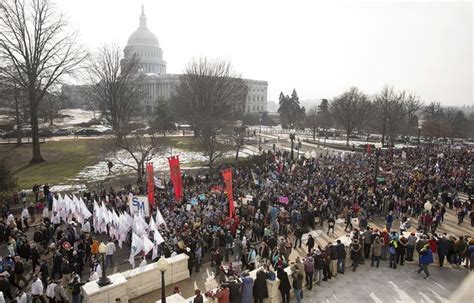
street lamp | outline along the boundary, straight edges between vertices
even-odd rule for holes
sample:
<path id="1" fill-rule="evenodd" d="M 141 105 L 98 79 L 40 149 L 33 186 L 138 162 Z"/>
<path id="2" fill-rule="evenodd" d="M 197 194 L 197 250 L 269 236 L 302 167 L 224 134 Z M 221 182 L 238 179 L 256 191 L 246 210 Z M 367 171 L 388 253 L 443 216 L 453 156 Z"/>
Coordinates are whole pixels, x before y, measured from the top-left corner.
<path id="1" fill-rule="evenodd" d="M 99 253 L 101 254 L 102 260 L 102 275 L 99 279 L 97 283 L 101 287 L 111 284 L 111 283 L 110 279 L 106 276 L 105 259 L 106 249 L 106 245 L 102 242 L 99 246 Z"/>
<path id="2" fill-rule="evenodd" d="M 168 269 L 169 267 L 169 263 L 167 259 L 162 255 L 158 261 L 157 264 L 157 266 L 161 273 L 162 286 L 161 289 L 161 301 L 162 303 L 166 303 L 165 286 L 165 273 Z"/>
<path id="3" fill-rule="evenodd" d="M 417 142 L 418 140 L 418 145 L 420 145 L 420 138 L 422 126 L 420 125 L 418 125 L 418 138 Z"/>
<path id="4" fill-rule="evenodd" d="M 375 145 L 376 151 L 375 149 L 376 159 L 375 165 L 374 180 L 374 185 L 373 187 L 374 195 L 376 194 L 377 182 L 378 173 L 379 169 L 379 156 L 380 158 L 382 144 L 380 143 L 376 143 Z"/>
<path id="5" fill-rule="evenodd" d="M 294 154 L 293 148 L 294 150 L 294 146 L 295 134 L 294 129 L 290 129 L 290 133 L 289 136 L 291 143 L 291 152 L 290 156 L 292 161 L 293 161 L 294 156 L 293 152 Z"/>
<path id="6" fill-rule="evenodd" d="M 262 149 L 261 144 L 261 131 L 262 127 L 261 122 L 262 122 L 262 118 L 259 118 L 259 145 L 258 149 L 259 147 L 259 151 L 260 153 Z"/>

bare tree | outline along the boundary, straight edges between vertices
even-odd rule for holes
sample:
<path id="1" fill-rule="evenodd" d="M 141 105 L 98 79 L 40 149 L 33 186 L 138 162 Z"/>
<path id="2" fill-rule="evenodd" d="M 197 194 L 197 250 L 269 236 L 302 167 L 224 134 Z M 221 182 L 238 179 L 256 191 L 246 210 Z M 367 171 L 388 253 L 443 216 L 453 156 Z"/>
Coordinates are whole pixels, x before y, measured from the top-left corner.
<path id="1" fill-rule="evenodd" d="M 39 140 L 38 108 L 46 93 L 53 85 L 57 84 L 61 77 L 65 75 L 70 75 L 79 68 L 86 56 L 81 47 L 76 44 L 74 34 L 67 31 L 67 26 L 61 14 L 57 13 L 51 0 L 3 0 L 0 4 L 0 57 L 8 63 L 13 69 L 3 69 L 5 73 L 12 77 L 17 85 L 26 91 L 28 97 L 30 113 L 30 119 L 32 130 L 32 163 L 37 163 L 45 161 L 41 155 Z"/>
<path id="2" fill-rule="evenodd" d="M 414 131 L 413 126 L 415 126 L 414 121 L 418 122 L 418 118 L 417 113 L 418 112 L 423 108 L 423 103 L 416 95 L 411 93 L 406 93 L 408 94 L 405 94 L 404 102 L 405 118 L 405 125 L 404 134 L 406 135 L 415 133 L 412 131 Z"/>
<path id="3" fill-rule="evenodd" d="M 141 105 L 144 95 L 144 90 L 143 86 L 144 76 L 136 73 L 138 61 L 135 57 L 126 64 L 121 64 L 121 49 L 117 46 L 104 46 L 99 50 L 98 54 L 90 60 L 89 73 L 89 77 L 91 84 L 89 87 L 88 97 L 93 105 L 99 110 L 112 127 L 117 138 L 121 140 L 130 130 L 128 126 L 133 117 L 137 115 L 141 109 Z"/>
<path id="4" fill-rule="evenodd" d="M 381 143 L 384 144 L 386 135 L 389 134 L 393 144 L 394 137 L 405 116 L 404 103 L 405 92 L 396 92 L 393 87 L 385 86 L 380 93 L 375 96 L 373 103 L 373 112 L 374 114 L 372 119 L 377 130 L 381 133 L 382 137 Z"/>
<path id="5" fill-rule="evenodd" d="M 219 135 L 224 133 L 226 128 L 232 127 L 232 122 L 236 113 L 242 112 L 247 93 L 247 86 L 244 80 L 234 70 L 230 62 L 222 60 L 210 60 L 206 58 L 193 59 L 187 66 L 185 73 L 180 77 L 180 81 L 175 90 L 174 102 L 176 115 L 191 125 L 194 131 L 195 136 L 199 141 L 203 147 L 208 158 L 208 164 L 210 169 L 217 158 L 222 156 L 225 145 L 219 141 Z"/>
<path id="6" fill-rule="evenodd" d="M 153 134 L 149 136 L 133 135 L 125 136 L 120 140 L 115 140 L 114 151 L 114 158 L 118 164 L 131 168 L 137 173 L 137 184 L 143 185 L 144 181 L 144 177 L 146 170 L 146 163 L 151 161 L 157 154 L 160 150 L 159 141 Z M 133 162 L 127 161 L 123 154 L 124 152 L 133 159 Z"/>
<path id="7" fill-rule="evenodd" d="M 11 78 L 0 70 L 0 94 L 2 97 L 0 100 L 0 106 L 8 109 L 8 111 L 10 118 L 13 117 L 16 128 L 17 144 L 19 147 L 22 143 L 22 124 L 25 121 L 23 113 L 26 106 L 25 101 L 25 94 L 23 90 L 21 90 Z"/>
<path id="8" fill-rule="evenodd" d="M 361 129 L 365 125 L 370 114 L 369 110 L 371 105 L 368 96 L 361 92 L 356 87 L 352 87 L 341 95 L 332 100 L 330 107 L 330 111 L 333 118 L 336 123 L 343 127 L 346 132 L 347 139 L 346 140 L 346 146 L 349 146 L 349 137 L 355 129 Z"/>
<path id="9" fill-rule="evenodd" d="M 57 92 L 49 93 L 46 94 L 42 103 L 39 108 L 39 116 L 43 118 L 45 122 L 49 122 L 49 126 L 53 126 L 54 120 L 61 117 L 60 110 L 64 108 L 65 100 L 64 96 Z"/>

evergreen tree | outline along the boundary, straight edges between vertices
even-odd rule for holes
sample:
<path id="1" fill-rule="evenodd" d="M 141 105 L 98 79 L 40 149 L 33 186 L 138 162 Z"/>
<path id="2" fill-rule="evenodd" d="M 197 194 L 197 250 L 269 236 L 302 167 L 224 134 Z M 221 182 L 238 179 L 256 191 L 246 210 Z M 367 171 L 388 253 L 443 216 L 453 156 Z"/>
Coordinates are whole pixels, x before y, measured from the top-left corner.
<path id="1" fill-rule="evenodd" d="M 17 184 L 16 182 L 16 178 L 13 177 L 13 174 L 7 166 L 5 162 L 6 161 L 0 160 L 0 197 L 5 197 L 9 196 L 9 192 L 15 188 Z"/>
<path id="2" fill-rule="evenodd" d="M 283 128 L 288 128 L 293 123 L 294 127 L 299 127 L 303 126 L 305 114 L 305 108 L 300 106 L 299 98 L 295 89 L 294 89 L 291 95 L 291 97 L 287 95 L 285 96 L 281 91 L 279 101 L 280 106 L 278 110 L 280 114 L 280 118 L 281 122 Z"/>

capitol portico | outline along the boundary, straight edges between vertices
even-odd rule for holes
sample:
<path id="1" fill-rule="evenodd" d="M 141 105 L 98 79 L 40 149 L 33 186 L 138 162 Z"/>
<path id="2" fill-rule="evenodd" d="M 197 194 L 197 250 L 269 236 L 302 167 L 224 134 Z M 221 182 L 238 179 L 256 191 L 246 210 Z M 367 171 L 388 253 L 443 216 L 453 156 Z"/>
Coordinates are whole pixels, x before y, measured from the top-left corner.
<path id="1" fill-rule="evenodd" d="M 147 113 L 152 113 L 158 100 L 166 100 L 170 98 L 174 89 L 179 82 L 179 74 L 166 74 L 166 62 L 163 58 L 163 52 L 159 45 L 158 38 L 147 28 L 147 19 L 142 5 L 142 10 L 139 19 L 139 26 L 130 36 L 124 51 L 124 57 L 121 62 L 122 66 L 128 62 L 133 58 L 137 59 L 139 63 L 136 71 L 142 73 L 146 76 L 145 80 L 146 91 L 145 96 L 145 109 Z M 248 86 L 248 92 L 247 99 L 245 103 L 245 113 L 257 113 L 267 111 L 267 92 L 268 82 L 264 81 L 245 79 Z"/>

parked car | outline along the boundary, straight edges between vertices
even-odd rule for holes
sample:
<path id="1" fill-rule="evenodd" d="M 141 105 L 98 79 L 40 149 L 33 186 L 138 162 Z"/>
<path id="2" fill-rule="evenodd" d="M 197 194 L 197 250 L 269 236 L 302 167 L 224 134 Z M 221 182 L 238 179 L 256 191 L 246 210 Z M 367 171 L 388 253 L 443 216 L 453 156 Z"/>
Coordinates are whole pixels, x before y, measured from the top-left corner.
<path id="1" fill-rule="evenodd" d="M 113 129 L 107 129 L 103 131 L 100 132 L 104 135 L 110 135 L 114 134 L 114 133 Z"/>
<path id="2" fill-rule="evenodd" d="M 39 137 L 48 138 L 52 137 L 53 135 L 52 131 L 48 129 L 44 128 L 43 129 L 39 129 L 38 133 L 39 135 Z"/>
<path id="3" fill-rule="evenodd" d="M 151 134 L 152 130 L 152 128 L 150 127 L 145 127 L 147 128 L 143 128 L 137 129 L 131 132 L 133 134 L 143 135 L 147 134 Z"/>
<path id="4" fill-rule="evenodd" d="M 75 132 L 76 137 L 77 136 L 100 136 L 103 134 L 100 131 L 92 129 L 81 129 Z"/>
<path id="5" fill-rule="evenodd" d="M 17 138 L 17 131 L 15 130 L 7 132 L 2 136 L 2 138 L 7 139 Z M 31 129 L 22 129 L 21 132 L 21 137 L 31 137 L 32 133 L 31 134 Z"/>
<path id="6" fill-rule="evenodd" d="M 53 130 L 52 132 L 53 136 L 67 136 L 71 134 L 71 131 L 70 131 L 66 129 L 56 129 L 58 130 Z"/>

